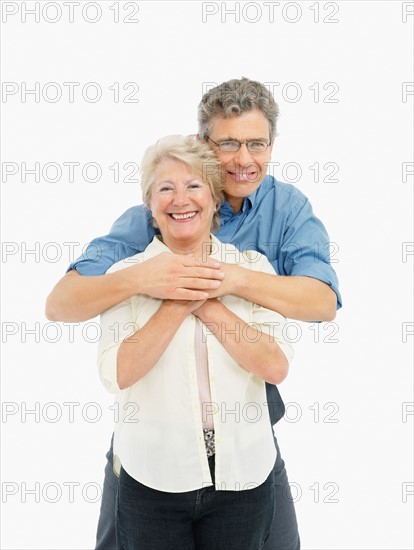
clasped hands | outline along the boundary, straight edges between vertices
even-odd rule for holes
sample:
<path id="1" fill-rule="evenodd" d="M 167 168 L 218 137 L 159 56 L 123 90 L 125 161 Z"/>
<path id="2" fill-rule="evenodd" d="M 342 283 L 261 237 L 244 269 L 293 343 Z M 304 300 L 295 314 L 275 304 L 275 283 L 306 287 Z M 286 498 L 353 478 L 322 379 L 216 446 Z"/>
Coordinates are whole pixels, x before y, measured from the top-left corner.
<path id="1" fill-rule="evenodd" d="M 219 262 L 208 256 L 203 257 L 192 254 L 183 255 L 165 252 L 140 264 L 140 283 L 141 293 L 160 299 L 181 303 L 190 313 L 199 314 L 201 309 L 207 307 L 206 302 L 217 302 L 217 297 L 236 293 L 236 286 L 244 269 L 236 265 Z"/>

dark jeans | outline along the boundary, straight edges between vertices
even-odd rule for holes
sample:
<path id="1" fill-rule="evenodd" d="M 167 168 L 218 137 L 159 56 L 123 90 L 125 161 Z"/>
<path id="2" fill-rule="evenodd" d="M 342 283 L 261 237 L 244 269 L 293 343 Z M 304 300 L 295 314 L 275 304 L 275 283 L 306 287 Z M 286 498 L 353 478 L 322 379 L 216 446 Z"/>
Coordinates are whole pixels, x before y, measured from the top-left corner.
<path id="1" fill-rule="evenodd" d="M 280 453 L 276 439 L 275 443 L 278 453 L 272 475 L 274 486 L 276 507 L 269 537 L 262 550 L 300 550 L 300 542 L 296 517 L 285 465 Z M 115 505 L 118 486 L 118 479 L 113 472 L 113 464 L 112 443 L 107 455 L 107 464 L 105 468 L 105 478 L 104 482 L 100 515 L 97 534 L 96 550 L 119 550 L 116 542 L 115 519 Z M 247 550 L 245 546 L 235 547 L 229 545 L 228 549 Z M 158 530 L 163 531 L 162 523 Z M 141 550 L 137 546 L 134 550 Z"/>
<path id="2" fill-rule="evenodd" d="M 119 550 L 228 550 L 261 550 L 271 528 L 275 504 L 274 485 L 271 473 L 263 484 L 252 489 L 233 491 L 216 490 L 214 485 L 191 491 L 179 493 L 162 492 L 145 486 L 129 476 L 125 470 L 121 469 L 118 490 L 117 523 L 117 537 Z M 210 472 L 214 473 L 214 456 L 209 459 Z"/>

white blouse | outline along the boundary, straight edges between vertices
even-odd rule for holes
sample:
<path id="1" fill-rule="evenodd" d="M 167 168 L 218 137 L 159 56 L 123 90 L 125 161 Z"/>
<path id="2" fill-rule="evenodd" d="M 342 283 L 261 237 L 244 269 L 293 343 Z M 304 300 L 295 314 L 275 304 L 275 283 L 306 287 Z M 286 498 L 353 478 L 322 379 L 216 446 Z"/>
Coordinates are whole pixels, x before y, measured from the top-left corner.
<path id="1" fill-rule="evenodd" d="M 120 390 L 117 381 L 117 354 L 122 341 L 148 322 L 161 305 L 162 300 L 138 294 L 108 310 L 101 315 L 102 336 L 99 343 L 98 360 L 100 378 L 107 389 L 114 393 L 119 417 L 115 427 L 114 444 L 114 470 L 119 473 L 121 463 L 128 474 L 141 483 L 157 490 L 169 492 L 185 492 L 212 485 L 203 434 L 203 421 L 213 419 L 215 434 L 215 483 L 218 490 L 241 490 L 254 488 L 266 480 L 276 460 L 276 453 L 266 396 L 265 382 L 239 366 L 213 334 L 214 330 L 201 323 L 203 338 L 207 344 L 211 402 L 200 404 L 195 354 L 195 328 L 199 320 L 193 315 L 187 316 L 157 364 L 139 381 L 125 390 Z M 233 295 L 221 297 L 221 302 L 244 321 L 273 336 L 290 362 L 294 351 L 281 334 L 287 319 L 277 313 Z M 223 262 L 236 264 L 252 270 L 276 274 L 266 257 L 254 251 L 240 252 L 232 245 L 222 243 L 212 235 L 212 258 Z M 156 236 L 144 252 L 112 266 L 109 272 L 129 267 L 132 261 L 144 261 L 169 250 Z M 245 337 L 240 326 L 240 338 Z"/>

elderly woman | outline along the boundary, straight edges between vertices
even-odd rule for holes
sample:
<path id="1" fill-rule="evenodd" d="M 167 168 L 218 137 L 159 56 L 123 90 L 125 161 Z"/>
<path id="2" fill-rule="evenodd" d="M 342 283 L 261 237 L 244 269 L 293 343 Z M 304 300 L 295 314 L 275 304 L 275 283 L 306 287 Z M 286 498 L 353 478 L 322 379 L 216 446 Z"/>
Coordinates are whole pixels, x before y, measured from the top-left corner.
<path id="1" fill-rule="evenodd" d="M 115 470 L 119 477 L 117 513 L 118 549 L 161 550 L 256 550 L 262 548 L 269 532 L 275 508 L 272 469 L 277 458 L 266 399 L 265 383 L 278 384 L 286 377 L 292 350 L 281 334 L 286 319 L 279 314 L 232 295 L 200 302 L 164 300 L 138 295 L 108 310 L 101 317 L 102 334 L 98 361 L 101 379 L 106 387 L 116 395 L 118 417 L 114 438 Z M 222 200 L 222 185 L 218 161 L 205 143 L 192 137 L 170 136 L 160 140 L 146 151 L 142 165 L 143 199 L 160 231 L 143 253 L 112 267 L 111 271 L 128 267 L 131 261 L 143 261 L 163 253 L 193 254 L 202 265 L 207 257 L 275 274 L 266 257 L 254 252 L 239 252 L 234 246 L 221 243 L 211 233 L 218 225 L 218 208 Z"/>

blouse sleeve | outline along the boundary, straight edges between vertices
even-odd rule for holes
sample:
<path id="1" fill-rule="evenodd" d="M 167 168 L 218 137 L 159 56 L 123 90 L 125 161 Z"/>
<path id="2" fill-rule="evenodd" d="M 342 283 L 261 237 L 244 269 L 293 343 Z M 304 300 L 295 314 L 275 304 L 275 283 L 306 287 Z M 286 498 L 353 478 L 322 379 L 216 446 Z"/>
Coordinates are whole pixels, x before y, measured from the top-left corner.
<path id="1" fill-rule="evenodd" d="M 101 333 L 98 348 L 98 370 L 101 381 L 109 392 L 114 393 L 121 391 L 117 382 L 117 356 L 119 348 L 123 341 L 134 333 L 138 328 L 134 314 L 132 302 L 133 297 L 110 308 L 101 314 L 100 319 Z M 113 266 L 107 271 L 112 272 L 128 267 L 123 262 L 119 262 Z"/>

